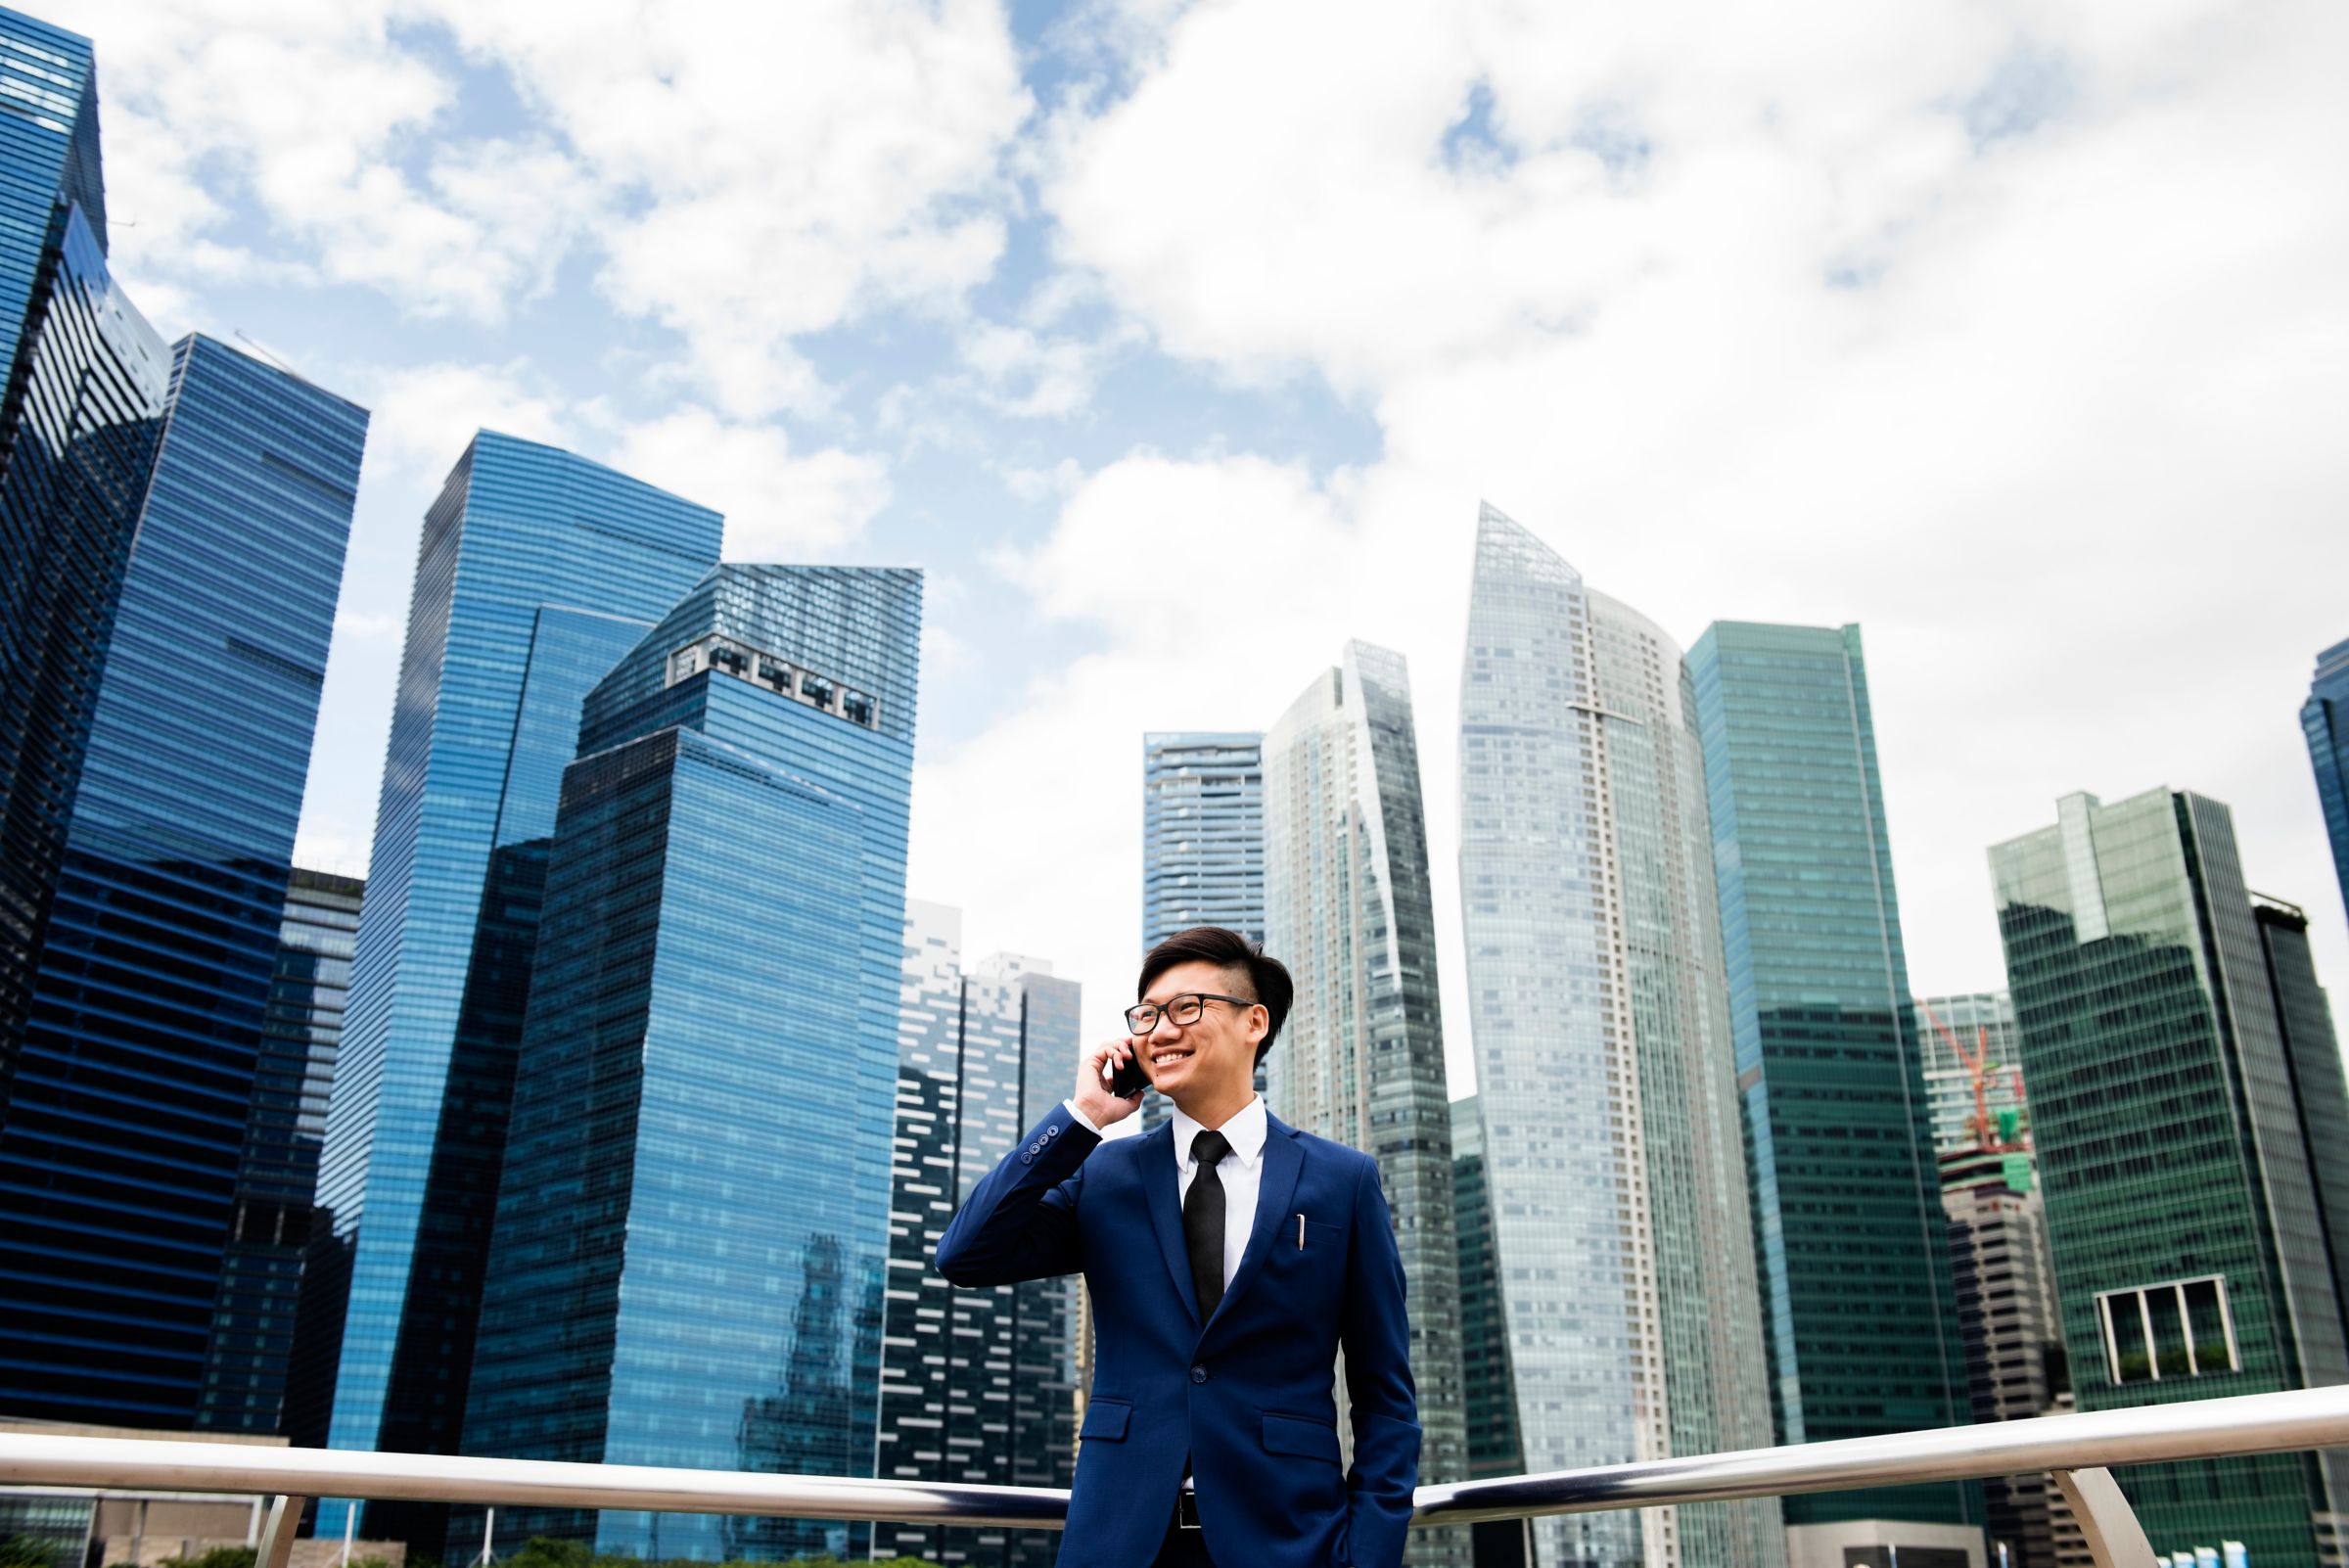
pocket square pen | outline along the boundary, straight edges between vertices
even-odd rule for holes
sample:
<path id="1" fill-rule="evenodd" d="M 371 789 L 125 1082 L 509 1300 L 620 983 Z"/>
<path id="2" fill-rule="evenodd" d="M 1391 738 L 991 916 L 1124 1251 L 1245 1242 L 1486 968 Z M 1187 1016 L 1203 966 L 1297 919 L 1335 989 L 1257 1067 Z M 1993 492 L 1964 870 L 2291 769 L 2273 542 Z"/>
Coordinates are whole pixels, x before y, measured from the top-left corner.
<path id="1" fill-rule="evenodd" d="M 1298 1250 L 1305 1250 L 1305 1228 L 1306 1221 L 1301 1211 L 1298 1216 Z"/>

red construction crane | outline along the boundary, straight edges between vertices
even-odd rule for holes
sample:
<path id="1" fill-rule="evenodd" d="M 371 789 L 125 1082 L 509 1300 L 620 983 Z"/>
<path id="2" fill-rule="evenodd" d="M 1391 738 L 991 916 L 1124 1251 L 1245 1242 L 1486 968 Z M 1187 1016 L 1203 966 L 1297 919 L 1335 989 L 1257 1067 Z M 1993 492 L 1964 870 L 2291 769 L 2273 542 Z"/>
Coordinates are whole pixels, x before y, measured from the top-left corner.
<path id="1" fill-rule="evenodd" d="M 1993 1152 L 2017 1152 L 2027 1147 L 2026 1143 L 2009 1144 L 1999 1141 L 1994 1134 L 1995 1126 L 1987 1106 L 1987 1084 L 1992 1075 L 2004 1070 L 2004 1064 L 1990 1063 L 1987 1026 L 1978 1026 L 1977 1047 L 1970 1053 L 1926 1003 L 1919 1000 L 1917 1006 L 1971 1076 L 1975 1109 L 1967 1124 L 1977 1146 Z M 2018 1067 L 2013 1073 L 2013 1084 L 2017 1106 L 2023 1103 L 2023 1081 Z"/>

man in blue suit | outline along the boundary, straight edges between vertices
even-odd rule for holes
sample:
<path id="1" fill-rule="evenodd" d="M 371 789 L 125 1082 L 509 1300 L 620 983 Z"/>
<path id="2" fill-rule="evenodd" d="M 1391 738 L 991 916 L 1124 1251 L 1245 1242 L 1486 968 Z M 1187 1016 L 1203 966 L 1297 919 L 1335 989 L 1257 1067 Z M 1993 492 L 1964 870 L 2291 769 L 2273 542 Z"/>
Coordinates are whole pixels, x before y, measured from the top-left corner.
<path id="1" fill-rule="evenodd" d="M 939 1243 L 937 1268 L 957 1286 L 987 1286 L 1082 1271 L 1090 1293 L 1096 1336 L 1095 1367 L 1060 1564 L 1065 1568 L 1397 1568 L 1411 1508 L 1420 1447 L 1400 1258 L 1372 1159 L 1271 1119 L 1253 1087 L 1254 1069 L 1274 1040 L 1294 994 L 1287 969 L 1234 932 L 1204 926 L 1172 937 L 1145 958 L 1127 1038 L 1093 1048 L 1080 1067 L 1076 1091 L 977 1185 Z M 1134 1112 L 1142 1096 L 1112 1093 L 1109 1080 L 1130 1062 L 1176 1106 L 1171 1123 L 1142 1137 L 1103 1142 L 1101 1130 Z M 1332 1393 L 1334 1360 L 1344 1351 L 1355 1463 L 1342 1473 Z"/>

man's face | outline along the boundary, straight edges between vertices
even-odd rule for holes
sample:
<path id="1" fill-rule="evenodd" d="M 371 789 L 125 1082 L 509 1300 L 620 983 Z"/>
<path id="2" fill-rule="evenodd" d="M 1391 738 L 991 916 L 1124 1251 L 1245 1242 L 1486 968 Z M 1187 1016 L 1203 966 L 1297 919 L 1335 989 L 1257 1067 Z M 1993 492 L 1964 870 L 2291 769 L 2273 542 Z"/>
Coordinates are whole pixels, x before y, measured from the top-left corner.
<path id="1" fill-rule="evenodd" d="M 1179 1100 L 1195 1094 L 1244 1093 L 1253 1077 L 1257 1044 L 1268 1024 L 1262 1007 L 1213 1000 L 1206 1002 L 1197 1021 L 1178 1028 L 1163 1010 L 1152 1032 L 1135 1038 L 1138 1057 L 1158 1091 Z M 1165 1006 L 1183 993 L 1246 997 L 1252 989 L 1245 974 L 1203 962 L 1189 962 L 1169 969 L 1152 983 L 1140 999 Z"/>

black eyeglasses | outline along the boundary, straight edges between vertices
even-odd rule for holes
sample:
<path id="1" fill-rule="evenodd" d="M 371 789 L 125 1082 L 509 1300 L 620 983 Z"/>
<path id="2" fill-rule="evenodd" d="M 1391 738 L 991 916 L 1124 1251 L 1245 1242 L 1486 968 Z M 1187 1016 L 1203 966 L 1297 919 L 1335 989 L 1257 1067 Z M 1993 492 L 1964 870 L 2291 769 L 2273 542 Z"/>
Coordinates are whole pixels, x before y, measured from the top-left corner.
<path id="1" fill-rule="evenodd" d="M 1170 998 L 1164 1004 L 1144 1002 L 1128 1009 L 1124 1015 L 1132 1036 L 1143 1036 L 1153 1031 L 1163 1016 L 1179 1028 L 1196 1023 L 1202 1015 L 1205 1001 L 1220 1001 L 1243 1008 L 1259 1004 L 1250 999 L 1213 993 L 1181 993 Z"/>

